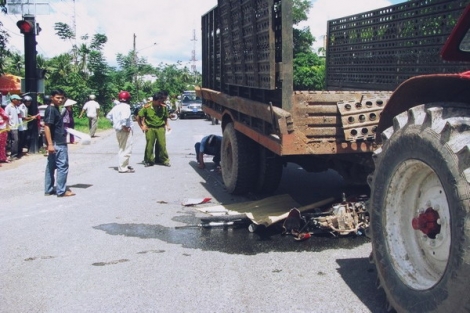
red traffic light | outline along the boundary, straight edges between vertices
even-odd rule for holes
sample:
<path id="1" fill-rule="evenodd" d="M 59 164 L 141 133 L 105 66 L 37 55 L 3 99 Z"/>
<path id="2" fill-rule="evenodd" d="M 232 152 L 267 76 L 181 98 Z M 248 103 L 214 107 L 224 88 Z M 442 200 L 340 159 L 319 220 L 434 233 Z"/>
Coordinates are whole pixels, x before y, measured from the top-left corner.
<path id="1" fill-rule="evenodd" d="M 26 34 L 30 34 L 34 32 L 34 25 L 32 22 L 24 20 L 21 20 L 17 22 L 17 25 L 20 30 L 21 33 Z"/>

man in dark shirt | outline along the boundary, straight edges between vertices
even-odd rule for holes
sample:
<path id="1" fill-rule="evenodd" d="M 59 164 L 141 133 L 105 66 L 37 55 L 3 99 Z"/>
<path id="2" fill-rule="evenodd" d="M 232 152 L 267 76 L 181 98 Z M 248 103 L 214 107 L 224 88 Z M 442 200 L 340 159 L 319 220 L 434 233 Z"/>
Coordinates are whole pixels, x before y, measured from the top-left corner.
<path id="1" fill-rule="evenodd" d="M 68 197 L 76 195 L 72 191 L 68 190 L 66 186 L 69 166 L 67 140 L 67 134 L 63 124 L 63 120 L 59 110 L 60 105 L 64 102 L 65 96 L 65 92 L 59 88 L 51 92 L 51 103 L 46 109 L 44 115 L 44 130 L 48 154 L 45 175 L 45 195 L 57 195 L 57 197 Z M 55 171 L 57 171 L 57 185 L 54 189 L 55 181 Z"/>
<path id="2" fill-rule="evenodd" d="M 195 146 L 196 156 L 198 163 L 198 168 L 205 169 L 204 154 L 213 156 L 213 162 L 215 163 L 216 167 L 220 167 L 221 155 L 221 149 L 222 137 L 215 135 L 209 135 L 202 138 L 201 142 L 196 143 Z"/>

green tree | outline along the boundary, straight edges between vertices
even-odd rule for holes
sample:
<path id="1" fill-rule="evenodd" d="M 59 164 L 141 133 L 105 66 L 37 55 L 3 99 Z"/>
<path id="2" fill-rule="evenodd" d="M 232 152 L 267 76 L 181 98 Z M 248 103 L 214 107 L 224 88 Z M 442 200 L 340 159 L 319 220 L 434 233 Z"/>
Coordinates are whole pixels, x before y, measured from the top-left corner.
<path id="1" fill-rule="evenodd" d="M 181 61 L 180 61 L 175 64 L 165 64 L 161 63 L 157 68 L 157 79 L 154 85 L 156 90 L 164 90 L 169 93 L 170 97 L 174 97 L 181 94 L 185 90 L 190 90 L 194 89 L 194 86 L 201 83 L 201 74 L 192 72 L 188 67 L 183 65 Z"/>
<path id="2" fill-rule="evenodd" d="M 293 34 L 294 56 L 299 53 L 307 53 L 312 52 L 312 46 L 315 41 L 315 37 L 311 34 L 310 29 L 309 27 L 306 27 L 302 29 L 298 29 L 294 28 L 293 30 L 294 36 Z"/>
<path id="3" fill-rule="evenodd" d="M 9 35 L 8 32 L 3 29 L 3 25 L 1 21 L 0 22 L 0 75 L 4 73 L 5 73 L 5 63 L 10 54 L 10 52 L 7 47 Z M 0 11 L 5 14 L 7 13 L 6 4 L 6 2 L 0 2 Z"/>
<path id="4" fill-rule="evenodd" d="M 111 101 L 108 99 L 112 98 L 112 94 L 114 90 L 113 86 L 111 83 L 110 78 L 108 74 L 109 70 L 109 66 L 107 64 L 102 52 L 97 50 L 92 50 L 89 55 L 89 59 L 88 68 L 91 74 L 87 80 L 87 84 L 97 95 L 97 101 L 101 104 L 103 108 L 102 112 L 107 112 L 111 107 Z"/>
<path id="5" fill-rule="evenodd" d="M 56 35 L 58 35 L 63 41 L 67 40 L 72 41 L 70 40 L 75 39 L 75 34 L 71 27 L 68 24 L 60 22 L 56 22 L 58 23 L 55 23 L 54 30 L 56 31 Z"/>
<path id="6" fill-rule="evenodd" d="M 104 113 L 108 110 L 111 103 L 110 99 L 117 93 L 117 88 L 113 82 L 114 77 L 115 79 L 119 75 L 109 75 L 112 69 L 108 65 L 102 51 L 108 39 L 106 35 L 98 33 L 90 37 L 88 34 L 81 36 L 78 44 L 71 40 L 76 38 L 76 34 L 72 30 L 70 26 L 64 23 L 56 23 L 55 26 L 56 33 L 61 39 L 70 41 L 71 47 L 71 56 L 70 63 L 74 65 L 65 69 L 76 74 L 70 77 L 74 79 L 74 84 L 83 86 L 79 95 L 73 100 L 81 101 L 85 101 L 87 96 L 92 93 L 97 95 L 97 101 L 102 104 Z"/>
<path id="7" fill-rule="evenodd" d="M 6 57 L 4 62 L 4 66 L 5 72 L 15 75 L 19 76 L 23 76 L 24 72 L 24 57 L 18 53 L 9 51 Z"/>
<path id="8" fill-rule="evenodd" d="M 296 25 L 303 21 L 307 20 L 309 11 L 312 6 L 312 4 L 310 0 L 293 0 L 293 6 L 292 10 L 293 20 L 293 24 Z"/>
<path id="9" fill-rule="evenodd" d="M 324 88 L 325 84 L 325 60 L 314 53 L 299 53 L 294 60 L 293 68 L 294 74 L 293 80 L 294 84 L 296 90 L 320 90 Z"/>
<path id="10" fill-rule="evenodd" d="M 69 54 L 61 54 L 52 58 L 48 63 L 49 68 L 51 69 L 50 80 L 52 84 L 60 83 L 61 81 L 66 82 L 68 77 L 73 70 L 72 61 L 72 56 Z"/>
<path id="11" fill-rule="evenodd" d="M 301 22 L 307 20 L 309 11 L 312 5 L 311 1 L 307 0 L 293 0 L 293 22 L 294 26 L 293 33 L 294 56 L 293 65 L 293 77 L 294 89 L 299 90 L 305 89 L 312 90 L 319 90 L 324 88 L 325 82 L 325 60 L 317 55 L 312 49 L 312 45 L 316 40 L 314 36 L 312 35 L 309 27 L 305 27 L 301 29 L 296 28 L 295 25 L 297 25 Z"/>

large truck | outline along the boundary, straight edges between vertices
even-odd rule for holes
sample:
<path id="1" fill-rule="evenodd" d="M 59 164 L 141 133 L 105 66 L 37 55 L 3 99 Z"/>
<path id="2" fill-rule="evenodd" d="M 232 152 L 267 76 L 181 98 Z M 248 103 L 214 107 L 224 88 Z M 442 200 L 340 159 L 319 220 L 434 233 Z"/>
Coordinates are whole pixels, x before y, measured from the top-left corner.
<path id="1" fill-rule="evenodd" d="M 284 164 L 291 162 L 299 164 L 304 170 L 318 172 L 333 168 L 349 182 L 370 184 L 371 192 L 368 207 L 373 251 L 370 255 L 377 268 L 378 286 L 385 291 L 388 311 L 409 312 L 466 312 L 470 311 L 470 152 L 470 72 L 458 74 L 468 69 L 470 49 L 470 0 L 442 0 L 412 1 L 335 20 L 328 21 L 326 60 L 328 89 L 323 91 L 293 90 L 293 48 L 292 0 L 219 0 L 218 5 L 202 17 L 202 86 L 196 90 L 203 100 L 203 111 L 220 121 L 223 133 L 222 152 L 222 176 L 228 192 L 235 194 L 254 192 L 268 193 L 277 189 Z M 442 61 L 439 55 L 446 42 L 443 57 L 457 62 Z"/>

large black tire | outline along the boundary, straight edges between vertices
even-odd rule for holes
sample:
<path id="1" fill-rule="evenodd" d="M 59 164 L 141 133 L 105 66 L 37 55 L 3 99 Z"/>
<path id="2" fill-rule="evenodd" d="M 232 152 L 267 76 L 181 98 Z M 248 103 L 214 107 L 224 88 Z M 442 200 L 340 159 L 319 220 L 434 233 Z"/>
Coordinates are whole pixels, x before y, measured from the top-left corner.
<path id="1" fill-rule="evenodd" d="M 228 123 L 223 131 L 223 135 L 221 151 L 221 165 L 223 181 L 228 192 L 232 194 L 241 195 L 253 190 L 256 180 L 257 175 L 256 156 L 256 146 L 253 141 L 241 133 L 235 130 L 233 123 Z"/>
<path id="2" fill-rule="evenodd" d="M 258 158 L 259 156 L 258 164 L 259 168 L 258 173 L 258 178 L 257 183 L 254 190 L 258 193 L 263 193 L 268 194 L 274 192 L 278 187 L 282 177 L 283 167 L 283 162 L 281 158 L 269 150 L 260 145 L 259 144 L 259 149 Z"/>
<path id="3" fill-rule="evenodd" d="M 470 109 L 458 104 L 434 104 L 417 106 L 395 117 L 393 126 L 382 133 L 383 145 L 375 154 L 375 171 L 369 178 L 371 193 L 369 208 L 371 219 L 370 231 L 373 250 L 372 257 L 377 269 L 379 287 L 384 289 L 387 299 L 387 307 L 388 311 L 409 312 L 470 312 L 470 215 Z M 417 217 L 429 218 L 428 209 L 433 217 L 427 224 L 419 224 Z M 425 226 L 431 225 L 437 227 L 432 233 Z"/>

